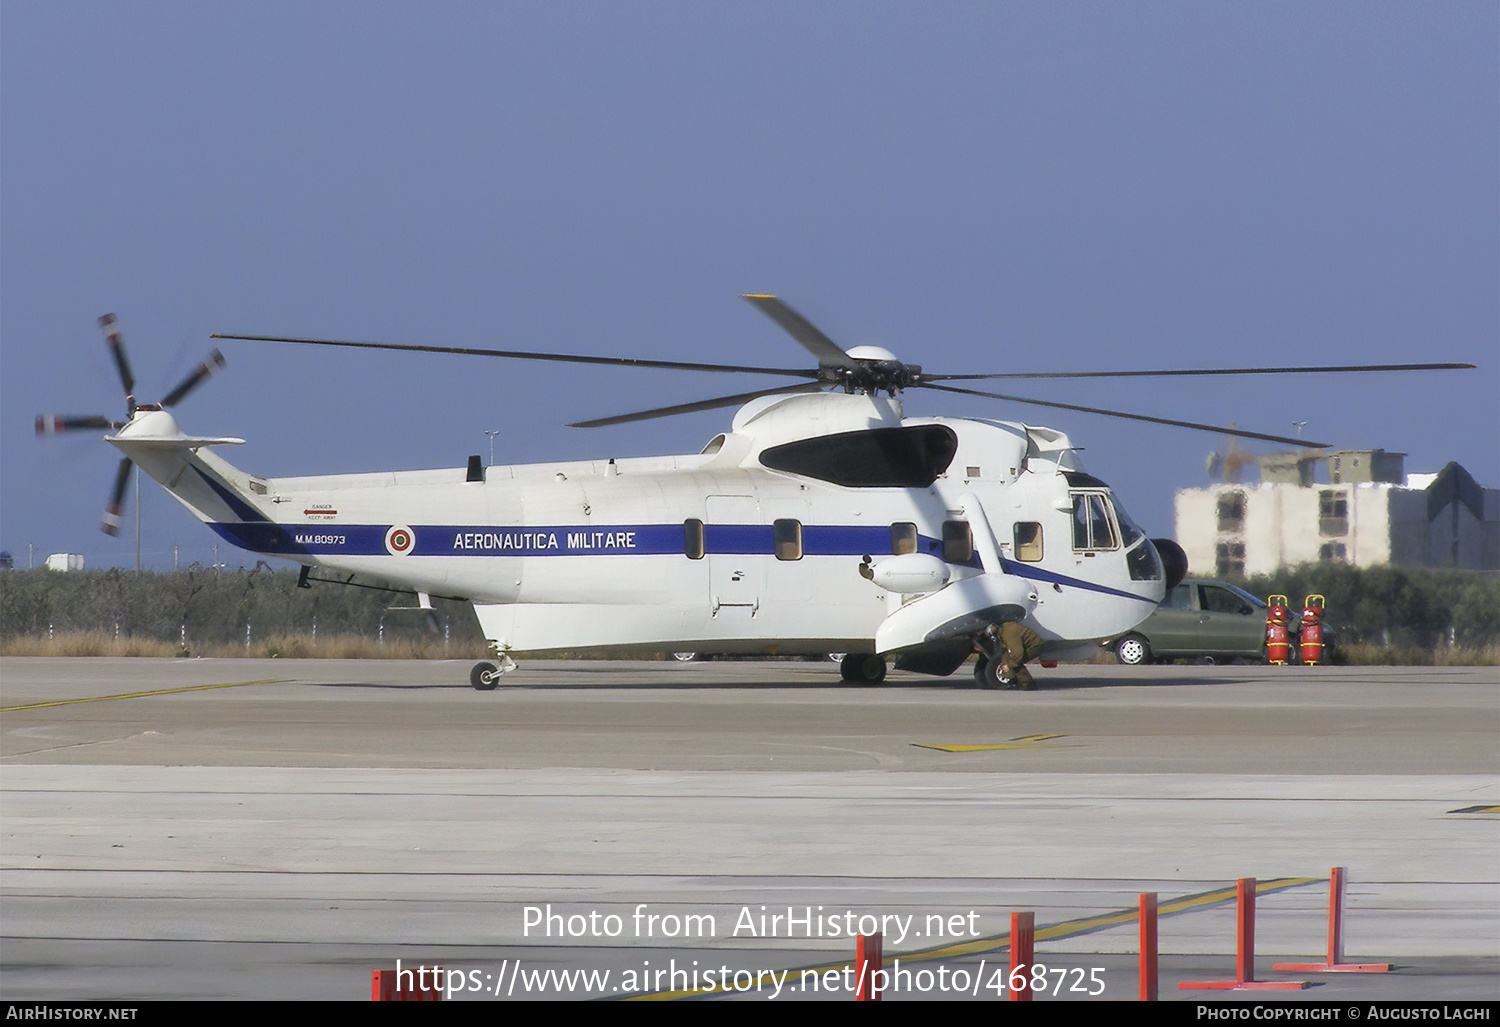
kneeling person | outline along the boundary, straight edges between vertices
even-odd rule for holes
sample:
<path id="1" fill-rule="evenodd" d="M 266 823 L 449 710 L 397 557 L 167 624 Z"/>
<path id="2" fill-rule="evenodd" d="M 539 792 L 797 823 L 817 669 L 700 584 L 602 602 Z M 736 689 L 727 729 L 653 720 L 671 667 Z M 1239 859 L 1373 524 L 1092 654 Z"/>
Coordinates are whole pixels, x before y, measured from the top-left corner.
<path id="1" fill-rule="evenodd" d="M 1023 690 L 1033 690 L 1036 684 L 1025 664 L 1039 657 L 1042 651 L 1043 639 L 1034 631 L 1015 621 L 1006 621 L 999 626 L 998 637 L 1000 650 L 996 658 L 1000 661 L 999 678 L 1011 687 Z"/>

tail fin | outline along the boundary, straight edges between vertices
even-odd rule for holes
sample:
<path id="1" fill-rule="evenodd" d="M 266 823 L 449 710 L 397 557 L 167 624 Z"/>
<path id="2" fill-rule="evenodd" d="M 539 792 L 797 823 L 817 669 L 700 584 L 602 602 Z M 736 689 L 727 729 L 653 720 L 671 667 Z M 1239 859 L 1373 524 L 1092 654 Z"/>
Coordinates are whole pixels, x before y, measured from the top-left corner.
<path id="1" fill-rule="evenodd" d="M 182 432 L 170 414 L 162 410 L 147 410 L 142 408 L 117 434 L 106 439 L 149 475 L 160 483 L 202 521 L 211 525 L 244 522 L 268 522 L 272 519 L 257 507 L 252 477 L 207 450 L 212 446 L 243 444 L 242 438 L 191 437 Z"/>

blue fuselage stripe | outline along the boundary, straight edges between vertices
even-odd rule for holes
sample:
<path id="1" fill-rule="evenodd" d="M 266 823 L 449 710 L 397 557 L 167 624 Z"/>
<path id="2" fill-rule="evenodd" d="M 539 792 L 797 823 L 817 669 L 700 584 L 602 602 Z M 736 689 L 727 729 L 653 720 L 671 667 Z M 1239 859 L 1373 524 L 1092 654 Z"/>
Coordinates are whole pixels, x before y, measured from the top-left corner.
<path id="1" fill-rule="evenodd" d="M 414 541 L 407 555 L 527 557 L 615 555 L 682 555 L 685 551 L 684 525 L 674 524 L 526 526 L 412 525 Z M 385 556 L 388 526 L 321 523 L 290 526 L 261 521 L 210 524 L 222 537 L 245 549 L 275 555 Z M 803 556 L 880 556 L 890 553 L 890 528 L 883 526 L 807 526 L 803 528 Z M 775 551 L 772 525 L 710 524 L 704 526 L 705 554 L 743 555 L 770 554 Z M 941 540 L 920 536 L 919 551 L 942 554 Z"/>
<path id="2" fill-rule="evenodd" d="M 676 524 L 603 526 L 593 525 L 531 527 L 411 525 L 414 541 L 407 555 L 480 557 L 625 556 L 685 555 L 684 526 Z M 261 554 L 285 556 L 378 557 L 393 555 L 385 545 L 390 526 L 330 524 L 283 526 L 262 520 L 230 523 L 210 523 L 210 527 L 233 545 Z M 891 530 L 886 526 L 803 525 L 803 557 L 889 555 Z M 705 555 L 772 555 L 775 547 L 772 525 L 711 524 L 703 526 Z M 1033 580 L 1150 602 L 1149 598 L 1027 564 L 1002 558 L 1000 571 Z M 917 551 L 942 557 L 943 541 L 920 534 Z M 983 570 L 977 554 L 964 565 Z"/>

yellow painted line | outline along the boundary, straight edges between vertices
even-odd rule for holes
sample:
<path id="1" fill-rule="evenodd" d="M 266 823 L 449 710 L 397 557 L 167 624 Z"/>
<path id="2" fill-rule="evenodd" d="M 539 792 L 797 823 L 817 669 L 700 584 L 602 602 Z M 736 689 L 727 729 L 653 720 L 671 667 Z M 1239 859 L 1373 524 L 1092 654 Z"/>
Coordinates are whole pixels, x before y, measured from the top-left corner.
<path id="1" fill-rule="evenodd" d="M 942 744 L 910 743 L 914 746 L 952 753 L 1005 750 L 1020 750 L 1045 748 L 1031 743 L 1067 737 L 1061 734 L 1041 734 L 1012 739 L 1006 743 L 982 744 Z"/>
<path id="2" fill-rule="evenodd" d="M 1451 814 L 1487 814 L 1500 813 L 1500 805 L 1479 805 L 1447 811 Z"/>
<path id="3" fill-rule="evenodd" d="M 954 753 L 1002 750 L 1019 750 L 1038 749 L 1044 747 L 1033 744 L 988 744 L 966 745 L 949 745 L 912 743 L 914 747 L 919 747 Z"/>
<path id="4" fill-rule="evenodd" d="M 224 683 L 201 685 L 90 697 L 58 700 L 4 707 L 0 707 L 0 712 L 9 712 L 86 703 L 138 698 L 170 694 L 278 683 L 285 683 L 294 679 L 265 679 L 252 681 Z"/>
<path id="5" fill-rule="evenodd" d="M 1054 941 L 1088 933 L 1101 929 L 1138 921 L 1139 909 L 1132 907 L 1099 916 L 1074 920 L 1035 929 L 1034 942 Z M 925 962 L 993 952 L 1010 947 L 1009 931 L 1000 934 L 908 953 L 889 954 L 890 959 L 898 958 L 904 962 Z M 1173 899 L 1158 905 L 1158 916 L 1174 914 L 1234 900 L 1237 896 L 1237 885 Z M 1327 878 L 1283 878 L 1257 882 L 1256 896 L 1318 883 L 1326 883 Z M 713 992 L 689 989 L 659 992 L 627 998 L 621 1001 L 668 1001 L 727 993 L 717 987 Z M 792 968 L 780 972 L 789 976 L 796 973 L 800 984 L 801 975 L 809 972 L 819 975 L 831 971 L 842 971 L 853 962 L 853 958 L 832 964 Z"/>

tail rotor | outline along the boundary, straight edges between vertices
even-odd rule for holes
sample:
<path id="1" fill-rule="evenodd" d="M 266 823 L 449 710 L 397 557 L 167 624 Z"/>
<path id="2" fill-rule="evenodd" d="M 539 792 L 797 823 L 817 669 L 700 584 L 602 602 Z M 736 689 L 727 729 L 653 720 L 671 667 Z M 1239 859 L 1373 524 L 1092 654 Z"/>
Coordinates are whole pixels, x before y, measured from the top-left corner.
<path id="1" fill-rule="evenodd" d="M 125 394 L 128 417 L 123 423 L 101 415 L 69 415 L 39 414 L 34 421 L 38 437 L 49 437 L 66 432 L 84 430 L 103 430 L 117 432 L 128 426 L 138 413 L 174 407 L 215 373 L 225 367 L 227 361 L 216 348 L 157 404 L 137 404 L 135 394 L 136 382 L 115 314 L 106 314 L 98 320 Z M 134 464 L 127 456 L 120 461 L 101 524 L 101 531 L 112 536 L 119 535 L 126 495 Z"/>

